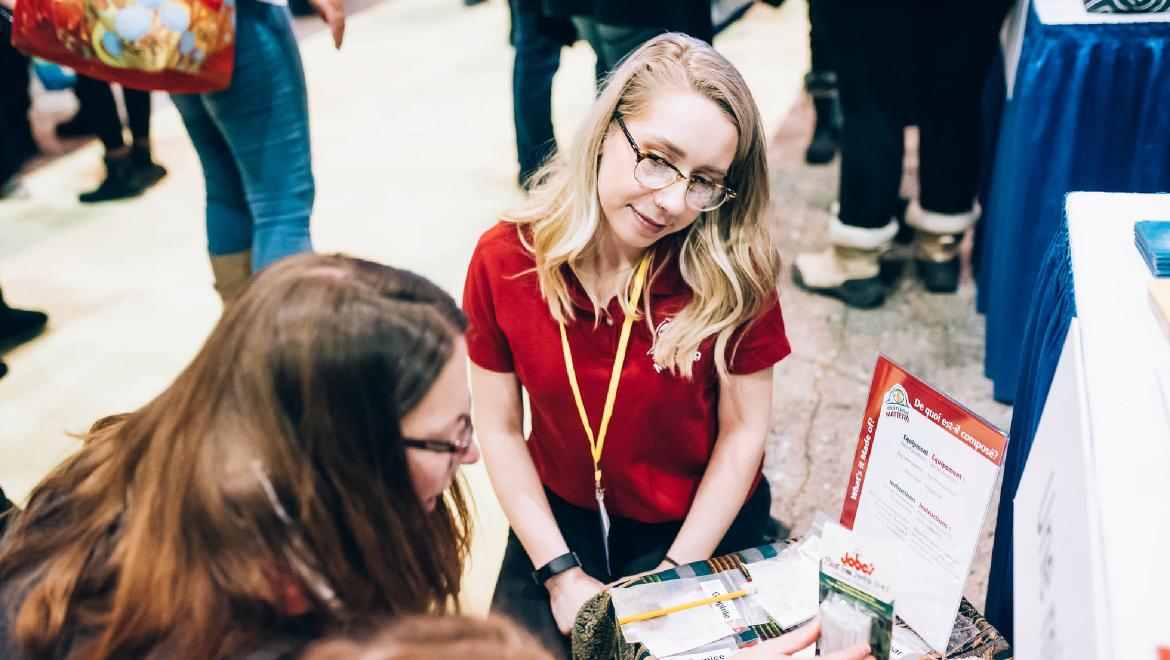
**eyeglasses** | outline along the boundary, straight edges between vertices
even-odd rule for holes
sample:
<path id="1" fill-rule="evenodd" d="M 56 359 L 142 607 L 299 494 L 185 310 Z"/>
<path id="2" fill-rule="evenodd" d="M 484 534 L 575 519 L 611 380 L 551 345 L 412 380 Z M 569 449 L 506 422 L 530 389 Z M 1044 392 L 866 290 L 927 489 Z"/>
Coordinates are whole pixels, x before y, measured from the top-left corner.
<path id="1" fill-rule="evenodd" d="M 474 432 L 470 416 L 462 415 L 459 420 L 459 427 L 455 439 L 423 439 L 403 438 L 403 446 L 439 453 L 446 453 L 461 456 L 465 455 L 469 450 L 473 440 Z"/>
<path id="2" fill-rule="evenodd" d="M 664 189 L 684 180 L 688 181 L 685 198 L 687 205 L 694 210 L 705 212 L 714 210 L 728 200 L 736 197 L 736 192 L 728 187 L 695 175 L 688 176 L 683 174 L 680 169 L 662 157 L 642 150 L 631 135 L 620 114 L 615 113 L 614 118 L 622 130 L 637 158 L 634 170 L 634 177 L 641 185 L 654 190 Z"/>

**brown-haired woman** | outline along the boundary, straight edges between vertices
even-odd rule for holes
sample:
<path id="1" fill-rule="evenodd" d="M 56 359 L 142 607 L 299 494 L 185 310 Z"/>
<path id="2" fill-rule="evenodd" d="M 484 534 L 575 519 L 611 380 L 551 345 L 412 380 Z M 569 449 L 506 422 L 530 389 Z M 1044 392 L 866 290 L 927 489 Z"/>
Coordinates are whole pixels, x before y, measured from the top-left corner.
<path id="1" fill-rule="evenodd" d="M 469 540 L 469 511 L 454 476 L 460 464 L 478 460 L 470 425 L 463 315 L 448 295 L 425 279 L 400 270 L 341 256 L 301 255 L 278 262 L 257 275 L 222 318 L 195 359 L 162 394 L 134 413 L 102 419 L 85 437 L 85 445 L 38 485 L 0 548 L 0 657 L 56 658 L 275 658 L 299 651 L 304 642 L 337 625 L 373 616 L 454 611 Z"/>
<path id="2" fill-rule="evenodd" d="M 430 660 L 437 658 L 444 660 L 554 660 L 552 655 L 543 648 L 537 640 L 510 620 L 495 615 L 484 618 L 462 615 L 443 617 L 406 617 L 315 643 L 304 654 L 301 660 Z"/>

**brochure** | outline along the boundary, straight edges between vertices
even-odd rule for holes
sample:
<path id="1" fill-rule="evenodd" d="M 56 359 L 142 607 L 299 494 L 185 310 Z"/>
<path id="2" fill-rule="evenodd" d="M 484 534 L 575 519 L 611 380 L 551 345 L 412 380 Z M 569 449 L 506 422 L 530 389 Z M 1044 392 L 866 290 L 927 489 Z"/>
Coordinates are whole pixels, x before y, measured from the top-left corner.
<path id="1" fill-rule="evenodd" d="M 945 653 L 963 593 L 964 586 L 1008 442 L 1005 433 L 909 373 L 884 356 L 879 355 L 847 487 L 840 522 L 844 527 L 897 548 L 905 565 L 894 593 L 899 615 L 935 650 Z"/>

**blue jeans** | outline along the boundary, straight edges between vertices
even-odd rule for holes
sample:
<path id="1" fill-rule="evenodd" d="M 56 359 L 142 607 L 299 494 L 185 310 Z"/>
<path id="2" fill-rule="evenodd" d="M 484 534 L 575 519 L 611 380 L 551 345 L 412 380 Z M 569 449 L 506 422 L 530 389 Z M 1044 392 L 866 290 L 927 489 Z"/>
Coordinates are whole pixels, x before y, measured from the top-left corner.
<path id="1" fill-rule="evenodd" d="M 206 219 L 209 253 L 217 256 L 252 249 L 252 265 L 255 272 L 281 257 L 312 250 L 309 223 L 315 192 L 311 163 L 306 90 L 303 70 L 287 8 L 252 0 L 238 0 L 235 66 L 230 86 L 220 92 L 172 96 L 203 166 L 206 192 Z"/>

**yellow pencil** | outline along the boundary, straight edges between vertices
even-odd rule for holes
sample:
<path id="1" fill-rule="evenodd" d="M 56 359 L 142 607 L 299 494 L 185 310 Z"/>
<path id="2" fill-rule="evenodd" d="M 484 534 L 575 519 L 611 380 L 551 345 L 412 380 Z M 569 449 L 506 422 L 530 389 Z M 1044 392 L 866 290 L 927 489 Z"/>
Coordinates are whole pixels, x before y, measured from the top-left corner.
<path id="1" fill-rule="evenodd" d="M 622 618 L 618 620 L 619 625 L 638 622 L 701 606 L 742 597 L 754 593 L 755 588 L 741 590 L 730 593 L 675 605 L 632 616 Z"/>

